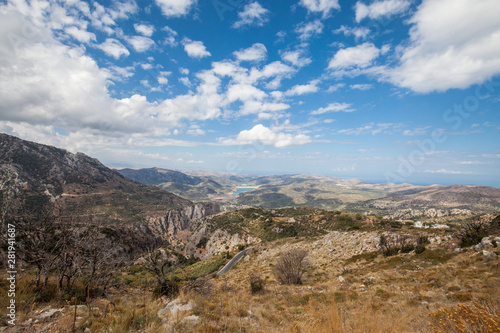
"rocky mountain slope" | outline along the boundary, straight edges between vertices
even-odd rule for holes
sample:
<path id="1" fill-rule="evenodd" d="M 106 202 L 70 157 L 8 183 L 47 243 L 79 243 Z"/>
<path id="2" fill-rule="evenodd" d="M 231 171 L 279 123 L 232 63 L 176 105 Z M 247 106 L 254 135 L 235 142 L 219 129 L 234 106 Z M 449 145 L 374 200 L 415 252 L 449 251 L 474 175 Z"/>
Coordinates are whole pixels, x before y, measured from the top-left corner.
<path id="1" fill-rule="evenodd" d="M 195 220 L 207 215 L 219 212 L 218 204 L 194 204 L 190 201 L 153 186 L 148 186 L 134 181 L 105 166 L 97 160 L 81 153 L 74 154 L 62 149 L 23 140 L 4 134 L 0 134 L 0 191 L 3 208 L 16 201 L 20 204 L 18 214 L 28 214 L 35 209 L 42 209 L 52 203 L 56 202 L 65 209 L 62 215 L 70 217 L 72 221 L 84 223 L 92 222 L 101 225 L 124 225 L 151 237 L 174 242 L 183 238 L 183 234 L 189 231 L 190 225 Z"/>
<path id="2" fill-rule="evenodd" d="M 460 185 L 448 186 L 437 185 L 423 186 L 408 184 L 376 183 L 366 183 L 356 179 L 343 179 L 331 177 L 296 174 L 298 175 L 242 176 L 231 174 L 189 171 L 185 174 L 178 171 L 159 169 L 142 169 L 133 171 L 139 175 L 136 179 L 144 178 L 152 172 L 156 173 L 158 178 L 163 174 L 173 174 L 177 176 L 166 183 L 154 184 L 191 200 L 209 200 L 219 202 L 223 207 L 231 209 L 249 207 L 272 209 L 287 207 L 307 206 L 330 210 L 346 210 L 364 213 L 374 213 L 396 219 L 430 219 L 453 216 L 500 212 L 500 189 L 484 186 L 464 186 Z M 230 194 L 239 187 L 247 187 L 255 189 L 235 196 Z"/>
<path id="3" fill-rule="evenodd" d="M 500 211 L 500 189 L 486 186 L 460 185 L 427 189 L 418 193 L 398 194 L 399 193 L 382 198 L 367 201 L 357 206 L 365 209 L 374 211 L 382 215 L 387 215 L 393 218 L 408 219 L 416 217 L 440 217 L 460 214 L 485 213 L 494 213 Z"/>

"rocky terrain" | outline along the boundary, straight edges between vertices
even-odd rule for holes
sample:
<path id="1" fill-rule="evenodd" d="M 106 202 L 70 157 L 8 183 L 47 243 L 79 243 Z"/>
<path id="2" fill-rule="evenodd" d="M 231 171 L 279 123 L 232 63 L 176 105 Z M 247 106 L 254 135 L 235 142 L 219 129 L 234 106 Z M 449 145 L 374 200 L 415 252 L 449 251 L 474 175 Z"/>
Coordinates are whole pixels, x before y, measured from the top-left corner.
<path id="1" fill-rule="evenodd" d="M 332 177 L 305 175 L 257 176 L 241 176 L 232 174 L 201 172 L 183 172 L 154 168 L 120 172 L 130 175 L 133 179 L 158 186 L 191 200 L 212 201 L 218 202 L 225 209 L 234 209 L 248 207 L 271 209 L 296 206 L 306 206 L 330 210 L 345 210 L 364 213 L 374 213 L 390 218 L 402 220 L 437 219 L 444 217 L 456 216 L 460 218 L 476 214 L 492 213 L 500 211 L 500 189 L 484 186 L 464 186 L 460 185 L 448 186 L 435 185 L 423 186 L 409 184 L 367 183 L 354 179 L 343 179 Z M 255 187 L 254 190 L 231 196 L 232 192 L 239 186 Z"/>
<path id="2" fill-rule="evenodd" d="M 70 217 L 76 223 L 92 223 L 100 225 L 109 225 L 113 227 L 120 225 L 153 238 L 175 242 L 186 237 L 184 233 L 189 232 L 191 223 L 195 220 L 207 215 L 219 212 L 219 205 L 210 203 L 195 204 L 188 200 L 153 186 L 149 186 L 136 182 L 105 166 L 97 160 L 81 153 L 74 154 L 62 149 L 23 140 L 4 134 L 0 134 L 0 184 L 2 207 L 18 205 L 18 213 L 43 209 L 55 203 L 64 209 L 61 215 Z"/>

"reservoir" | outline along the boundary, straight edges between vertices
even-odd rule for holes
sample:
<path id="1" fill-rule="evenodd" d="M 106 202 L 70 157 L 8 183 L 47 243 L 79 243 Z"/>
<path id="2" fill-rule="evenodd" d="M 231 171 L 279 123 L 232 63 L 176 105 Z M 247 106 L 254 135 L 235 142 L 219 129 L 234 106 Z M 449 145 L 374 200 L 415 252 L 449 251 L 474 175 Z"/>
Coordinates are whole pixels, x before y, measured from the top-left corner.
<path id="1" fill-rule="evenodd" d="M 257 187 L 239 187 L 241 188 L 237 188 L 232 194 L 232 196 L 237 196 L 239 194 L 250 191 L 254 190 Z"/>

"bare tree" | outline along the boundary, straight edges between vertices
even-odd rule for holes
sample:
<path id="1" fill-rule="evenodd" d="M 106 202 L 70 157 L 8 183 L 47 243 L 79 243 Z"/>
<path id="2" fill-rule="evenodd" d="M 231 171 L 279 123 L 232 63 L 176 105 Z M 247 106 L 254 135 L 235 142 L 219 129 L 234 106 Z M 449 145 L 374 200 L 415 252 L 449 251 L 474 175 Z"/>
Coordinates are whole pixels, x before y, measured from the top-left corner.
<path id="1" fill-rule="evenodd" d="M 308 265 L 306 259 L 308 254 L 307 250 L 295 248 L 284 253 L 278 258 L 274 268 L 277 276 L 281 281 L 282 283 L 289 284 L 301 284 L 303 274 Z"/>
<path id="2" fill-rule="evenodd" d="M 179 287 L 176 281 L 173 281 L 168 275 L 173 272 L 176 266 L 176 258 L 168 254 L 165 250 L 160 248 L 161 249 L 152 250 L 148 251 L 144 259 L 145 260 L 143 266 L 146 270 L 153 274 L 157 280 L 158 284 L 158 294 L 167 296 L 174 295 L 179 291 Z"/>

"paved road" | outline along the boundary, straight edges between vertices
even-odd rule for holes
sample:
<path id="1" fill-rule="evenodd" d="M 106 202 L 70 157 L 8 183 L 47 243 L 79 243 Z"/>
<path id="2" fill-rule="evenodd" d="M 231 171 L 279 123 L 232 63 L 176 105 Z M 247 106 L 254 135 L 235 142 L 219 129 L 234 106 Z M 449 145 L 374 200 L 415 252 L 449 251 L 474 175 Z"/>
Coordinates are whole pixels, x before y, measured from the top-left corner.
<path id="1" fill-rule="evenodd" d="M 252 248 L 248 248 L 244 250 L 235 255 L 218 273 L 217 271 L 217 275 L 220 275 L 227 272 L 228 271 L 242 258 L 247 251 L 251 249 Z"/>

